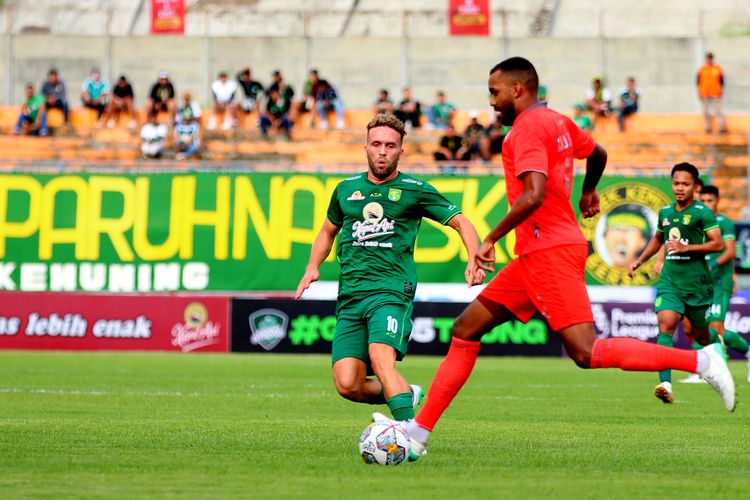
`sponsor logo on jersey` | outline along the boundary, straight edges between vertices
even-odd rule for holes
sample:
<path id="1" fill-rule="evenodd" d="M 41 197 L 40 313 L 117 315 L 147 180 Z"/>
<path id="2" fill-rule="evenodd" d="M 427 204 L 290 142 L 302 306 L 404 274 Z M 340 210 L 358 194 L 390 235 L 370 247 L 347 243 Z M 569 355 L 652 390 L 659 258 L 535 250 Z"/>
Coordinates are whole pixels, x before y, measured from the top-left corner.
<path id="1" fill-rule="evenodd" d="M 265 350 L 270 351 L 280 343 L 287 335 L 288 315 L 278 310 L 269 308 L 256 311 L 249 315 L 248 319 L 251 332 L 251 337 L 250 342 L 254 345 L 259 345 Z"/>
<path id="2" fill-rule="evenodd" d="M 670 223 L 669 219 L 665 217 L 662 222 L 662 226 L 669 226 L 670 224 Z"/>
<path id="3" fill-rule="evenodd" d="M 362 193 L 358 190 L 352 193 L 348 198 L 345 199 L 348 201 L 354 201 L 363 200 L 366 198 L 361 194 Z"/>
<path id="4" fill-rule="evenodd" d="M 683 214 L 682 223 L 684 225 L 689 225 L 691 221 L 691 214 L 685 214 L 684 216 Z"/>
<path id="5" fill-rule="evenodd" d="M 390 188 L 388 194 L 388 199 L 391 201 L 396 202 L 400 200 L 401 195 L 401 191 L 400 189 Z"/>
<path id="6" fill-rule="evenodd" d="M 370 198 L 381 198 L 382 196 L 383 195 L 379 192 L 374 192 L 369 195 Z"/>
<path id="7" fill-rule="evenodd" d="M 413 184 L 420 186 L 424 185 L 423 184 L 423 182 L 413 179 L 408 178 L 404 178 L 403 181 L 403 182 Z"/>
<path id="8" fill-rule="evenodd" d="M 652 285 L 659 277 L 653 271 L 654 259 L 637 268 L 634 278 L 629 276 L 629 266 L 641 253 L 655 233 L 658 222 L 658 210 L 670 201 L 665 193 L 647 183 L 638 181 L 631 183 L 619 183 L 608 186 L 599 192 L 601 211 L 599 216 L 587 219 L 580 218 L 579 223 L 584 235 L 589 242 L 591 250 L 586 262 L 586 271 L 590 276 L 603 285 Z"/>
<path id="9" fill-rule="evenodd" d="M 391 221 L 384 217 L 384 211 L 382 205 L 377 202 L 370 202 L 365 205 L 362 212 L 364 221 L 356 221 L 352 226 L 352 237 L 358 240 L 354 243 L 360 242 L 381 236 L 389 235 L 394 233 L 395 222 Z"/>

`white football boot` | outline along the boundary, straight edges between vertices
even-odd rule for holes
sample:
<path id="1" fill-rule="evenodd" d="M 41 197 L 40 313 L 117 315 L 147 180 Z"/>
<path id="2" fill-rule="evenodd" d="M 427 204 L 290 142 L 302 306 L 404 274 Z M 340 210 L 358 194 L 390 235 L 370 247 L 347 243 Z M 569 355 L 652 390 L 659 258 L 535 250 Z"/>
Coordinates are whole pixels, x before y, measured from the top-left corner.
<path id="1" fill-rule="evenodd" d="M 666 404 L 670 404 L 674 402 L 673 401 L 672 386 L 670 382 L 662 382 L 655 387 L 654 394 L 655 396 Z"/>
<path id="2" fill-rule="evenodd" d="M 721 397 L 727 411 L 734 411 L 736 403 L 735 398 L 735 384 L 725 358 L 724 349 L 719 343 L 713 343 L 699 350 L 709 357 L 709 366 L 701 375 Z"/>

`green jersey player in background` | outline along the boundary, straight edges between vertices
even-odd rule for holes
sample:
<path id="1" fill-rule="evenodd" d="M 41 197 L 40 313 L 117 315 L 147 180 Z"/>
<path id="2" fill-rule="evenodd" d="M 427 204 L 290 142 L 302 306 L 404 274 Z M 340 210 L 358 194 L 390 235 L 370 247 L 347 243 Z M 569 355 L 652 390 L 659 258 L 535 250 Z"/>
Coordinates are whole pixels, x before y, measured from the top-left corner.
<path id="1" fill-rule="evenodd" d="M 681 319 L 686 317 L 691 326 L 692 339 L 704 346 L 719 340 L 715 330 L 709 331 L 708 322 L 713 296 L 710 273 L 706 261 L 706 254 L 722 251 L 724 247 L 720 231 L 713 212 L 703 204 L 695 199 L 694 190 L 700 173 L 693 164 L 681 163 L 674 166 L 671 172 L 672 186 L 675 203 L 664 207 L 659 212 L 656 233 L 638 259 L 630 265 L 631 274 L 658 251 L 664 245 L 666 253 L 656 290 L 655 308 L 657 315 L 659 332 L 657 338 L 657 344 L 672 347 L 674 333 Z M 660 380 L 654 391 L 655 396 L 665 403 L 673 403 L 671 379 L 671 370 L 659 371 Z"/>
<path id="2" fill-rule="evenodd" d="M 465 275 L 468 286 L 483 283 L 484 272 L 477 269 L 474 257 L 478 246 L 478 236 L 474 227 L 459 209 L 429 184 L 399 172 L 398 161 L 403 153 L 402 144 L 405 133 L 403 123 L 392 115 L 378 115 L 367 125 L 367 141 L 365 149 L 369 167 L 367 172 L 346 179 L 337 185 L 331 198 L 326 220 L 313 245 L 309 262 L 296 292 L 296 299 L 319 277 L 319 267 L 331 251 L 336 235 L 340 233 L 337 254 L 341 270 L 336 311 L 337 321 L 332 347 L 333 376 L 336 389 L 342 397 L 356 402 L 388 405 L 395 420 L 411 420 L 423 393 L 419 386 L 409 385 L 396 368 L 396 362 L 405 356 L 411 329 L 412 306 L 417 284 L 414 256 L 415 241 L 423 216 L 449 226 L 458 232 L 469 255 Z"/>
<path id="3" fill-rule="evenodd" d="M 746 356 L 750 364 L 750 347 L 747 341 L 737 332 L 725 329 L 724 323 L 730 300 L 734 292 L 735 285 L 734 264 L 736 253 L 736 236 L 734 224 L 727 216 L 719 212 L 718 207 L 720 197 L 719 188 L 708 184 L 700 194 L 700 199 L 715 215 L 725 247 L 722 252 L 707 253 L 706 258 L 709 269 L 713 286 L 713 303 L 711 307 L 709 328 L 716 330 L 723 340 L 726 346 Z M 680 382 L 693 383 L 704 382 L 699 375 L 694 374 Z M 750 383 L 750 372 L 747 379 Z"/>

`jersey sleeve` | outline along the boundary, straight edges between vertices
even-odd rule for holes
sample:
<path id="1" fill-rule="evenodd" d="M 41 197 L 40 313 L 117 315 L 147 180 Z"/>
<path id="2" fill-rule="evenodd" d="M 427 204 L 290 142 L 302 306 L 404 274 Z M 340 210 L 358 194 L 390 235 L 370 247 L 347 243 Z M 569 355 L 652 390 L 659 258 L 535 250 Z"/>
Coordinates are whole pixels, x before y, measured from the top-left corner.
<path id="1" fill-rule="evenodd" d="M 563 117 L 571 137 L 573 149 L 573 154 L 574 158 L 581 159 L 588 158 L 593 152 L 595 143 L 591 135 L 580 127 L 568 117 Z"/>
<path id="2" fill-rule="evenodd" d="M 736 236 L 735 227 L 732 221 L 728 217 L 723 217 L 721 221 L 719 221 L 719 227 L 721 231 L 723 240 L 736 240 Z"/>
<path id="3" fill-rule="evenodd" d="M 332 194 L 329 204 L 327 215 L 328 220 L 337 227 L 341 227 L 343 223 L 344 214 L 340 205 L 338 195 L 339 190 L 339 186 L 337 186 Z"/>
<path id="4" fill-rule="evenodd" d="M 457 214 L 461 212 L 457 205 L 453 204 L 432 186 L 425 182 L 419 198 L 418 208 L 421 216 L 431 219 L 444 225 Z"/>
<path id="5" fill-rule="evenodd" d="M 658 218 L 656 226 L 656 231 L 663 234 L 665 231 L 665 227 L 664 229 L 663 223 L 666 219 L 668 222 L 668 218 L 666 218 L 665 213 L 665 208 L 661 208 L 658 213 Z"/>
<path id="6" fill-rule="evenodd" d="M 547 147 L 544 140 L 546 134 L 534 124 L 527 124 L 529 125 L 518 127 L 513 130 L 513 155 L 515 163 L 515 175 L 517 177 L 526 172 L 539 172 L 548 177 L 549 161 Z"/>
<path id="7" fill-rule="evenodd" d="M 707 232 L 713 229 L 718 229 L 719 227 L 718 223 L 713 213 L 708 209 L 706 208 L 702 211 L 703 227 L 704 232 Z"/>

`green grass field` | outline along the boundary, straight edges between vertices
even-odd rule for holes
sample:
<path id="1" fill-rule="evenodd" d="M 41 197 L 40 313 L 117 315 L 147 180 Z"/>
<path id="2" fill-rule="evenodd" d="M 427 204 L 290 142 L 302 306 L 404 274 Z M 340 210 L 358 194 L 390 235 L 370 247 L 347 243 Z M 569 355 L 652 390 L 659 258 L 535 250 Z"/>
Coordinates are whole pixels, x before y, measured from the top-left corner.
<path id="1" fill-rule="evenodd" d="M 738 386 L 739 404 L 734 414 L 725 412 L 718 396 L 707 386 L 675 384 L 677 403 L 668 407 L 652 397 L 657 375 L 604 370 L 584 371 L 561 359 L 481 358 L 470 381 L 439 424 L 430 443 L 428 458 L 395 469 L 365 465 L 356 452 L 357 439 L 375 407 L 355 404 L 339 398 L 332 387 L 327 356 L 239 355 L 204 355 L 2 352 L 0 356 L 0 498 L 151 497 L 244 498 L 290 497 L 329 498 L 539 498 L 737 498 L 750 496 L 750 406 L 742 403 L 750 399 L 744 363 L 731 364 Z M 402 365 L 410 381 L 428 385 L 440 359 L 412 356 Z"/>

